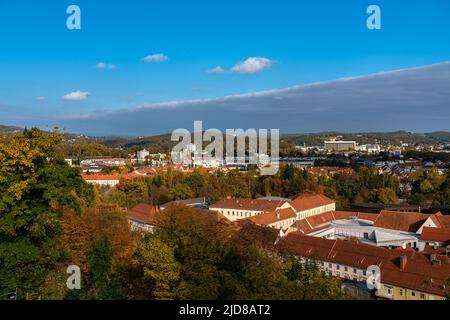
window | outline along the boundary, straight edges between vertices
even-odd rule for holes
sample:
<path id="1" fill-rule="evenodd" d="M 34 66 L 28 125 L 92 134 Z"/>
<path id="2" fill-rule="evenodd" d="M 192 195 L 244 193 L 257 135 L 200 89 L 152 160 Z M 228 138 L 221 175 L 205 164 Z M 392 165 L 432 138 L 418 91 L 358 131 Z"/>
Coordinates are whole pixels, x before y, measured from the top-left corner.
<path id="1" fill-rule="evenodd" d="M 329 264 L 329 268 L 332 268 L 332 264 L 330 262 Z"/>
<path id="2" fill-rule="evenodd" d="M 424 293 L 420 293 L 420 299 L 423 300 L 425 299 L 425 294 Z"/>
<path id="3" fill-rule="evenodd" d="M 346 266 L 345 265 L 344 269 L 347 273 L 348 271 L 348 267 Z"/>
<path id="4" fill-rule="evenodd" d="M 412 290 L 411 294 L 414 298 L 416 295 L 417 294 L 413 291 Z"/>
<path id="5" fill-rule="evenodd" d="M 340 270 L 340 265 L 336 265 L 336 269 L 339 270 Z"/>
<path id="6" fill-rule="evenodd" d="M 366 276 L 366 270 L 363 270 L 363 275 Z"/>
<path id="7" fill-rule="evenodd" d="M 393 288 L 391 287 L 386 287 L 387 293 L 387 295 L 391 296 L 393 293 Z"/>
<path id="8" fill-rule="evenodd" d="M 402 296 L 403 296 L 403 289 L 399 289 L 399 295 Z"/>
<path id="9" fill-rule="evenodd" d="M 355 267 L 353 270 L 353 273 L 357 274 L 355 273 L 357 273 L 357 269 Z"/>

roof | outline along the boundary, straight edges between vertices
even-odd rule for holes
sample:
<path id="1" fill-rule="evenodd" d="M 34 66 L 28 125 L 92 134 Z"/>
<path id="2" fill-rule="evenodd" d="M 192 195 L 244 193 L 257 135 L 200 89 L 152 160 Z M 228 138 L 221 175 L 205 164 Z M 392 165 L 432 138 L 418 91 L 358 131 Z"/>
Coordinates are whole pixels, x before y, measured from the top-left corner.
<path id="1" fill-rule="evenodd" d="M 446 228 L 440 228 L 424 227 L 421 235 L 420 240 L 425 241 L 446 242 L 450 241 L 450 229 Z"/>
<path id="2" fill-rule="evenodd" d="M 207 203 L 207 199 L 204 197 L 200 197 L 198 198 L 193 198 L 182 200 L 178 200 L 169 202 L 162 205 L 161 206 L 162 209 L 164 209 L 172 205 L 183 205 L 190 206 L 200 204 L 205 204 Z"/>
<path id="3" fill-rule="evenodd" d="M 324 224 L 328 224 L 333 221 L 337 220 L 348 219 L 355 217 L 362 220 L 375 221 L 378 215 L 376 214 L 365 213 L 345 211 L 329 211 L 316 215 L 305 218 L 297 221 L 296 225 L 299 231 L 305 233 L 309 233 L 317 230 L 320 226 Z"/>
<path id="4" fill-rule="evenodd" d="M 335 201 L 321 194 L 308 194 L 306 195 L 301 195 L 297 197 L 290 202 L 297 212 L 319 207 L 335 203 Z"/>
<path id="5" fill-rule="evenodd" d="M 434 215 L 434 216 L 439 222 L 442 228 L 450 228 L 450 215 L 444 215 L 440 212 L 439 212 Z"/>
<path id="6" fill-rule="evenodd" d="M 152 205 L 143 203 L 136 206 L 130 210 L 129 210 L 128 214 L 128 218 L 132 220 L 147 224 L 154 224 L 156 220 L 156 216 L 159 214 L 160 210 Z"/>
<path id="7" fill-rule="evenodd" d="M 447 256 L 439 255 L 429 255 L 416 252 L 411 249 L 398 249 L 392 250 L 374 246 L 354 242 L 338 240 L 331 240 L 306 236 L 296 232 L 287 235 L 278 245 L 281 250 L 287 250 L 298 256 L 310 258 L 327 262 L 337 263 L 342 265 L 365 270 L 372 265 L 376 265 L 380 267 L 381 271 L 381 280 L 383 283 L 444 296 L 446 291 L 446 283 L 447 279 L 450 274 L 450 260 Z M 402 269 L 400 260 L 404 259 L 405 263 Z"/>
<path id="8" fill-rule="evenodd" d="M 274 211 L 280 207 L 288 201 L 282 200 L 271 200 L 257 199 L 235 198 L 228 198 L 219 201 L 215 204 L 210 206 L 210 209 L 219 209 L 224 208 L 226 209 L 245 210 L 263 212 L 269 212 Z"/>
<path id="9" fill-rule="evenodd" d="M 415 233 L 425 222 L 432 215 L 413 212 L 406 212 L 392 211 L 382 210 L 375 221 L 373 226 L 382 228 L 391 229 Z"/>
<path id="10" fill-rule="evenodd" d="M 295 211 L 291 208 L 285 208 L 287 209 L 283 209 L 260 214 L 252 217 L 246 218 L 249 220 L 259 225 L 268 225 L 281 221 L 291 219 L 295 219 L 296 215 Z"/>

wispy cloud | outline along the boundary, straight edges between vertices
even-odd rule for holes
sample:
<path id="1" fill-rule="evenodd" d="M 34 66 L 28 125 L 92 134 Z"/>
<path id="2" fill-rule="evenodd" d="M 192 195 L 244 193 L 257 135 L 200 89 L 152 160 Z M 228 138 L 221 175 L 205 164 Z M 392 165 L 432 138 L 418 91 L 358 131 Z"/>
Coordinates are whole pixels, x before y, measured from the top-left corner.
<path id="1" fill-rule="evenodd" d="M 72 92 L 63 96 L 63 99 L 67 101 L 79 101 L 86 100 L 90 95 L 90 93 L 89 92 L 75 91 L 76 92 Z"/>
<path id="2" fill-rule="evenodd" d="M 222 74 L 226 71 L 219 65 L 215 67 L 208 70 L 207 73 L 214 74 Z"/>
<path id="3" fill-rule="evenodd" d="M 39 96 L 35 98 L 36 100 L 37 101 L 42 102 L 46 100 L 46 97 L 42 96 Z"/>
<path id="4" fill-rule="evenodd" d="M 253 74 L 261 72 L 271 67 L 274 63 L 274 61 L 270 60 L 270 59 L 262 57 L 251 57 L 242 62 L 237 64 L 232 68 L 232 72 L 236 73 L 245 74 Z"/>
<path id="5" fill-rule="evenodd" d="M 117 66 L 113 64 L 101 62 L 99 62 L 98 64 L 97 62 L 96 68 L 99 69 L 110 69 L 112 70 L 117 68 Z"/>
<path id="6" fill-rule="evenodd" d="M 163 62 L 168 60 L 168 56 L 162 53 L 157 53 L 159 54 L 154 54 L 146 56 L 147 57 L 142 58 L 142 61 L 147 62 Z"/>

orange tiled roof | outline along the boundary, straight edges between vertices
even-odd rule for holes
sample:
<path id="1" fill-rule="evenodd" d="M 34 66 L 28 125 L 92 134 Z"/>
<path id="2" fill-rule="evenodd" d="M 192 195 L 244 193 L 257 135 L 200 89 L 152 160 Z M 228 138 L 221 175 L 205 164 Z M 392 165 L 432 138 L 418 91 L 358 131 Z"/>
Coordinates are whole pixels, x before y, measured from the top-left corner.
<path id="1" fill-rule="evenodd" d="M 82 175 L 82 178 L 87 181 L 98 181 L 115 180 L 119 180 L 119 176 L 115 175 L 106 175 L 97 174 L 93 175 Z"/>
<path id="2" fill-rule="evenodd" d="M 450 229 L 448 228 L 440 228 L 424 227 L 421 236 L 420 240 L 427 241 L 445 242 L 450 241 Z"/>
<path id="3" fill-rule="evenodd" d="M 131 209 L 128 213 L 128 218 L 134 220 L 144 223 L 149 224 L 154 224 L 156 220 L 156 216 L 159 214 L 160 210 L 152 205 L 146 204 L 143 203 L 138 205 Z"/>
<path id="4" fill-rule="evenodd" d="M 224 199 L 220 201 L 215 204 L 210 206 L 210 209 L 219 209 L 224 208 L 228 209 L 243 210 L 255 211 L 264 212 L 269 212 L 274 211 L 288 201 L 282 200 L 273 200 L 257 199 L 235 198 L 229 199 Z"/>
<path id="5" fill-rule="evenodd" d="M 311 258 L 327 262 L 337 263 L 342 265 L 365 270 L 372 265 L 376 265 L 380 267 L 381 271 L 381 282 L 388 284 L 443 296 L 446 291 L 446 281 L 450 274 L 450 260 L 447 256 L 439 255 L 428 255 L 416 252 L 411 249 L 398 249 L 392 250 L 364 244 L 339 240 L 331 240 L 306 236 L 296 232 L 288 235 L 281 241 L 279 245 L 282 250 L 287 250 L 298 256 Z M 402 258 L 406 262 L 402 269 L 400 261 Z"/>
<path id="6" fill-rule="evenodd" d="M 307 210 L 314 208 L 331 204 L 335 203 L 335 201 L 321 194 L 308 194 L 306 195 L 301 195 L 297 197 L 290 202 L 297 212 Z"/>
<path id="7" fill-rule="evenodd" d="M 382 210 L 375 221 L 374 226 L 377 227 L 409 232 L 416 232 L 425 222 L 432 215 L 412 212 L 404 212 L 394 211 Z"/>
<path id="8" fill-rule="evenodd" d="M 291 208 L 285 208 L 287 209 L 283 209 L 260 214 L 252 217 L 246 218 L 249 220 L 257 224 L 262 225 L 269 225 L 275 223 L 279 221 L 296 218 L 296 214 L 294 210 Z"/>

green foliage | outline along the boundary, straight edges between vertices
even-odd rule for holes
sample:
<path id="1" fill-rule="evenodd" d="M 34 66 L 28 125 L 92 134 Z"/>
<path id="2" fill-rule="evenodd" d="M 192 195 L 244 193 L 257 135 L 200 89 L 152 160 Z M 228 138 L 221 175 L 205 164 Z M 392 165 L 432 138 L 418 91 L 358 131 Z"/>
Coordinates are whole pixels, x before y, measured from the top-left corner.
<path id="1" fill-rule="evenodd" d="M 46 134 L 36 129 L 31 129 L 14 136 L 5 143 L 0 143 L 0 280 L 0 292 L 11 291 L 19 288 L 19 298 L 25 297 L 27 293 L 37 292 L 40 284 L 44 281 L 46 273 L 54 266 L 58 257 L 55 240 L 60 231 L 58 216 L 63 208 L 67 207 L 79 211 L 81 205 L 86 205 L 93 202 L 92 189 L 82 179 L 77 169 L 71 168 L 63 160 L 59 159 L 55 152 L 55 147 L 61 140 L 61 136 L 55 132 Z"/>
<path id="2" fill-rule="evenodd" d="M 78 299 L 101 300 L 119 300 L 127 298 L 126 294 L 122 285 L 119 273 L 113 269 L 113 250 L 111 242 L 108 236 L 105 233 L 92 247 L 88 255 L 89 272 L 82 277 L 82 290 L 73 290 L 67 293 L 66 299 Z"/>
<path id="3" fill-rule="evenodd" d="M 321 273 L 317 267 L 303 266 L 294 259 L 280 257 L 274 250 L 272 232 L 266 232 L 266 228 L 244 226 L 238 231 L 209 218 L 207 214 L 191 208 L 179 206 L 166 209 L 158 220 L 158 226 L 154 234 L 147 236 L 140 244 L 132 261 L 130 268 L 126 273 L 126 282 L 131 283 L 128 289 L 129 296 L 145 299 L 184 299 L 205 300 L 220 299 L 224 300 L 247 299 L 343 299 L 350 298 L 340 288 L 337 281 Z M 258 228 L 261 236 L 255 237 L 253 244 L 248 244 L 248 240 L 257 232 Z M 140 286 L 144 282 L 145 287 Z"/>

